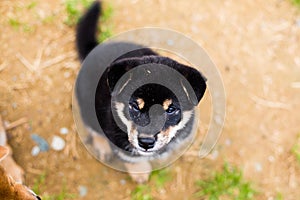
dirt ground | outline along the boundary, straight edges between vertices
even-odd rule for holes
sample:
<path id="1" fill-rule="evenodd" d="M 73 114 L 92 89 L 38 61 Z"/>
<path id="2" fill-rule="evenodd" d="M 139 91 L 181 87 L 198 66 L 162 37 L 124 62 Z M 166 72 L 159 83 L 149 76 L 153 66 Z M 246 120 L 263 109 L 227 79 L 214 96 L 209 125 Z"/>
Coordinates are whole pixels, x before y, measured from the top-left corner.
<path id="1" fill-rule="evenodd" d="M 200 159 L 189 152 L 169 167 L 172 174 L 172 180 L 166 183 L 165 188 L 152 194 L 157 199 L 194 199 L 193 195 L 197 189 L 194 182 L 210 175 L 212 171 L 219 170 L 225 161 L 242 168 L 246 180 L 252 181 L 259 192 L 255 199 L 274 199 L 280 193 L 284 199 L 300 199 L 300 164 L 291 150 L 297 141 L 300 130 L 300 9 L 287 0 L 241 1 L 226 0 L 222 1 L 215 0 L 187 1 L 156 0 L 150 1 L 134 0 L 128 1 L 116 0 L 111 2 L 114 12 L 110 20 L 115 34 L 134 28 L 148 26 L 158 26 L 176 30 L 190 37 L 204 47 L 221 72 L 227 96 L 226 122 L 220 139 L 213 153 L 205 159 Z M 26 173 L 26 184 L 30 187 L 34 187 L 36 179 L 46 172 L 46 181 L 40 185 L 40 190 L 45 194 L 58 194 L 64 186 L 70 194 L 78 194 L 78 186 L 85 186 L 88 191 L 85 197 L 78 196 L 74 199 L 130 199 L 130 194 L 137 185 L 129 179 L 127 174 L 119 172 L 104 166 L 89 155 L 77 137 L 72 115 L 72 91 L 75 79 L 80 67 L 75 51 L 74 42 L 74 29 L 63 24 L 66 14 L 63 1 L 59 0 L 36 1 L 35 8 L 30 8 L 31 0 L 0 0 L 0 7 L 0 56 L 0 114 L 8 123 L 26 117 L 29 122 L 8 131 L 9 141 L 13 148 L 15 160 L 23 167 Z M 66 148 L 62 151 L 48 150 L 35 157 L 31 155 L 31 149 L 35 144 L 31 137 L 34 132 L 50 142 L 54 135 L 59 135 L 67 141 Z M 202 112 L 202 126 L 200 130 L 204 133 L 207 129 L 209 117 Z M 58 131 L 63 127 L 68 127 L 70 134 L 63 136 Z M 25 66 L 24 59 L 30 63 Z"/>

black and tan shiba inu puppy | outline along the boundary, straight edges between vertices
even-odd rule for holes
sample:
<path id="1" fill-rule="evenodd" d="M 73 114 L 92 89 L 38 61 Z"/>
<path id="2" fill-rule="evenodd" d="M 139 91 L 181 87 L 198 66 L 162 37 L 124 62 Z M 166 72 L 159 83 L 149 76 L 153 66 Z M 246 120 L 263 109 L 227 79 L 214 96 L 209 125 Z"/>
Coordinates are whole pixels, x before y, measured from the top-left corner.
<path id="1" fill-rule="evenodd" d="M 98 121 L 106 137 L 116 146 L 125 152 L 117 155 L 126 162 L 133 163 L 140 158 L 152 159 L 158 156 L 171 154 L 173 149 L 180 148 L 186 138 L 190 135 L 194 120 L 194 109 L 203 96 L 206 89 L 206 81 L 199 71 L 191 67 L 179 63 L 167 57 L 161 56 L 152 50 L 141 46 L 141 48 L 121 56 L 111 63 L 107 68 L 99 80 L 95 96 L 95 108 Z M 98 18 L 101 11 L 101 4 L 97 0 L 90 8 L 87 12 L 81 19 L 78 25 L 76 39 L 80 59 L 84 60 L 91 50 L 95 48 L 98 44 L 95 36 L 97 28 Z M 132 92 L 129 99 L 122 98 L 127 87 L 131 87 L 130 83 L 136 80 L 132 77 L 128 78 L 116 91 L 117 84 L 124 75 L 134 69 L 142 65 L 147 67 L 138 74 L 155 76 L 158 80 L 167 79 L 171 85 L 176 85 L 179 91 L 174 92 L 169 88 L 161 84 L 153 83 L 149 83 L 142 85 Z M 163 72 L 164 68 L 156 67 L 162 65 L 175 71 L 184 77 L 185 81 L 170 77 L 166 77 L 167 72 Z M 192 98 L 188 91 L 189 86 L 195 95 L 195 99 Z M 117 121 L 121 123 L 124 128 L 120 127 L 120 125 Z M 180 99 L 178 94 L 181 94 Z"/>

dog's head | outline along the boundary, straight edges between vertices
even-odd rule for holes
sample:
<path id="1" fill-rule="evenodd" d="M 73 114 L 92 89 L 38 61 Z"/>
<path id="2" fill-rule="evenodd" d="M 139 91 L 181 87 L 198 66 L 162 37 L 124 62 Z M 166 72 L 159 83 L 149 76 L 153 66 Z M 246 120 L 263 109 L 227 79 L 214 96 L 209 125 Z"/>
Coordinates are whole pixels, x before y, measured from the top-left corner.
<path id="1" fill-rule="evenodd" d="M 117 83 L 123 75 L 138 66 L 145 64 L 159 64 L 170 67 L 180 73 L 186 82 L 177 79 L 171 83 L 179 86 L 182 94 L 186 98 L 180 98 L 172 91 L 167 87 L 161 84 L 153 83 L 148 83 L 141 86 L 134 90 L 130 95 L 129 100 L 116 100 L 112 105 L 116 112 L 119 119 L 126 127 L 128 140 L 133 148 L 141 155 L 151 155 L 167 146 L 172 139 L 176 136 L 179 130 L 183 129 L 192 117 L 194 108 L 199 102 L 203 96 L 206 89 L 206 81 L 203 77 L 200 72 L 193 68 L 179 63 L 169 58 L 160 56 L 145 56 L 138 58 L 122 59 L 114 63 L 109 67 L 108 74 L 108 78 L 107 82 L 112 93 Z M 124 95 L 127 86 L 131 87 L 129 83 L 136 80 L 128 78 L 122 85 L 117 95 Z M 191 87 L 195 95 L 194 99 L 190 98 L 187 87 Z M 155 72 L 159 75 L 161 72 Z M 149 74 L 152 73 L 149 69 Z M 165 74 L 161 76 L 167 76 Z M 186 85 L 188 82 L 189 86 Z"/>

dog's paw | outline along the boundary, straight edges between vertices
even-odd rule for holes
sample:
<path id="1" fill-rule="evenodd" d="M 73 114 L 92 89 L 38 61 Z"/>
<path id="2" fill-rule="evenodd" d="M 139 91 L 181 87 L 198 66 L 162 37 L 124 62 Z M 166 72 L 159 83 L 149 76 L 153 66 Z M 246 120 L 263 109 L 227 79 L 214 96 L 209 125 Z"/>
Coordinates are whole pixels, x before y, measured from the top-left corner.
<path id="1" fill-rule="evenodd" d="M 108 161 L 113 157 L 112 155 L 113 153 L 109 143 L 106 137 L 102 135 L 101 135 L 90 129 L 89 128 L 89 132 L 91 137 L 91 143 L 93 150 L 93 151 L 96 155 L 94 156 L 98 157 L 96 158 L 102 161 Z"/>
<path id="2" fill-rule="evenodd" d="M 148 182 L 152 168 L 149 162 L 140 162 L 138 163 L 124 163 L 125 166 L 129 174 L 133 181 L 139 184 Z"/>
<path id="3" fill-rule="evenodd" d="M 137 183 L 140 184 L 148 182 L 150 175 L 150 173 L 130 173 L 129 171 L 129 174 L 132 180 Z"/>

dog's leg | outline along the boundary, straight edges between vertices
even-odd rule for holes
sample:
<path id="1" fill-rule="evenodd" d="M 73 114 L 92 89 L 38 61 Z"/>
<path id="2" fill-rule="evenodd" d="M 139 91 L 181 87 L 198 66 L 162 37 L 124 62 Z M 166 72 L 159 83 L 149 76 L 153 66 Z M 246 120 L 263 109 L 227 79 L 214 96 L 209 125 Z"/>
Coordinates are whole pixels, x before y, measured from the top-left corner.
<path id="1" fill-rule="evenodd" d="M 95 153 L 96 153 L 96 157 L 102 161 L 109 161 L 112 157 L 112 153 L 113 153 L 107 138 L 105 136 L 101 135 L 90 128 L 88 128 L 88 132 L 90 135 L 92 140 L 92 144 L 91 144 Z"/>
<path id="2" fill-rule="evenodd" d="M 149 178 L 150 174 L 152 170 L 151 164 L 149 162 L 145 161 L 146 162 L 130 163 L 127 162 L 125 163 L 124 164 L 129 174 L 133 181 L 134 181 L 140 184 L 143 183 L 147 182 Z"/>

